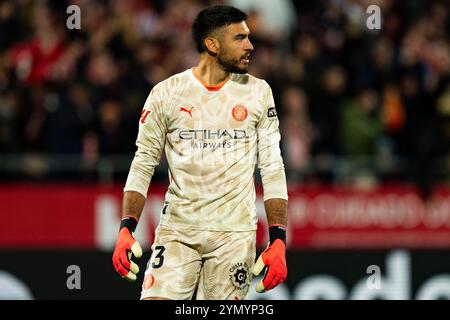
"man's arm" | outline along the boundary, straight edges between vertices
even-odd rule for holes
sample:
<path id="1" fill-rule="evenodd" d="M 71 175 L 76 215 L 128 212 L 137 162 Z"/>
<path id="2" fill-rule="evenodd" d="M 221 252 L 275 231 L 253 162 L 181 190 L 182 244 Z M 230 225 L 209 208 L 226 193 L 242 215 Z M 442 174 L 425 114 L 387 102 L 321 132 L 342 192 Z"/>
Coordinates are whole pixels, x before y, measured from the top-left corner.
<path id="1" fill-rule="evenodd" d="M 151 92 L 148 97 L 143 108 L 139 122 L 139 129 L 136 142 L 137 150 L 131 164 L 124 190 L 125 192 L 134 191 L 139 193 L 146 198 L 149 185 L 153 176 L 155 167 L 159 164 L 162 152 L 164 148 L 167 130 L 164 108 L 164 104 L 166 94 L 162 85 L 158 84 Z M 124 210 L 123 214 L 132 214 Z"/>
<path id="2" fill-rule="evenodd" d="M 253 273 L 255 276 L 260 274 L 263 269 L 265 269 L 264 278 L 256 285 L 256 291 L 260 293 L 271 290 L 278 285 L 284 282 L 287 276 L 287 270 L 285 254 L 286 248 L 287 207 L 288 201 L 284 199 L 275 198 L 273 199 L 269 199 L 264 202 L 269 228 L 269 233 L 270 241 L 268 246 L 257 260 L 253 269 Z"/>
<path id="3" fill-rule="evenodd" d="M 133 191 L 126 191 L 123 196 L 122 209 L 122 219 L 127 217 L 132 217 L 137 221 L 139 221 L 141 213 L 142 213 L 145 203 L 145 197 L 141 194 L 139 192 Z"/>
<path id="4" fill-rule="evenodd" d="M 268 84 L 264 101 L 265 109 L 257 126 L 258 140 L 257 144 L 258 152 L 258 166 L 261 173 L 264 195 L 264 202 L 267 219 L 269 226 L 269 232 L 270 240 L 269 245 L 260 256 L 256 262 L 252 274 L 257 275 L 265 268 L 264 278 L 256 285 L 256 292 L 264 292 L 270 290 L 285 281 L 287 274 L 286 260 L 285 256 L 286 246 L 287 210 L 288 199 L 286 181 L 283 161 L 279 145 L 281 137 L 279 131 L 279 124 L 276 112 L 272 93 Z"/>
<path id="5" fill-rule="evenodd" d="M 112 259 L 115 270 L 124 278 L 130 281 L 135 281 L 137 278 L 137 274 L 139 270 L 138 264 L 133 263 L 131 253 L 137 258 L 142 257 L 142 250 L 138 241 L 134 237 L 134 232 L 136 228 L 145 204 L 145 198 L 141 193 L 134 191 L 125 191 L 123 196 L 122 215 L 119 232 Z"/>
<path id="6" fill-rule="evenodd" d="M 136 228 L 145 204 L 145 200 L 150 182 L 153 175 L 155 166 L 159 163 L 161 154 L 164 146 L 167 129 L 165 120 L 163 104 L 163 90 L 159 86 L 159 90 L 152 90 L 147 99 L 143 109 L 139 123 L 139 130 L 136 142 L 137 150 L 131 165 L 124 191 L 122 206 L 122 219 L 120 224 L 119 233 L 112 259 L 114 268 L 122 277 L 131 281 L 136 281 L 139 270 L 138 266 L 131 260 L 132 254 L 138 258 L 142 256 L 142 250 L 138 242 L 134 237 L 134 232 Z"/>
<path id="7" fill-rule="evenodd" d="M 276 199 L 269 199 L 264 202 L 265 209 L 268 223 L 269 226 L 274 225 L 282 225 L 287 227 L 287 211 L 288 201 L 284 199 L 274 198 Z"/>

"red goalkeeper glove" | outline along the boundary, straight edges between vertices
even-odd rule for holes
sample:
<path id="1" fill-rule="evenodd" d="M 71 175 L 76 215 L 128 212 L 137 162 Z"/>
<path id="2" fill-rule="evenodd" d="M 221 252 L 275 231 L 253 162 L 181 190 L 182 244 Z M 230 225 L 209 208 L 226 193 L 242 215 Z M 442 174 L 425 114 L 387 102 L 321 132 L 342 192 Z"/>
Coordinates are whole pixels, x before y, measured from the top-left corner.
<path id="1" fill-rule="evenodd" d="M 265 269 L 264 278 L 256 285 L 256 290 L 259 294 L 270 290 L 284 282 L 287 276 L 287 270 L 285 254 L 286 246 L 286 227 L 281 225 L 273 225 L 269 227 L 270 241 L 268 246 L 259 257 L 254 266 L 253 273 L 255 276 L 259 275 L 262 270 Z"/>
<path id="2" fill-rule="evenodd" d="M 133 233 L 137 225 L 137 220 L 133 217 L 128 216 L 122 219 L 119 232 L 118 237 L 112 259 L 115 270 L 124 278 L 130 281 L 135 281 L 137 278 L 137 274 L 139 271 L 139 267 L 131 259 L 133 254 L 137 258 L 142 257 L 142 250 L 140 245 L 137 240 L 134 240 Z"/>

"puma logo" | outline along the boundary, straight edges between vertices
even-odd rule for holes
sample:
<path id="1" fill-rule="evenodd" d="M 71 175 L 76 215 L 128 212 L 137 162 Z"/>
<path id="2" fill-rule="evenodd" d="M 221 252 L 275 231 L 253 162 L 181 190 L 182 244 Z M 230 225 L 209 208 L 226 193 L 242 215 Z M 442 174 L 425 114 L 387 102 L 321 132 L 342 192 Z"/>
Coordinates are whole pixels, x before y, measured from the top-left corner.
<path id="1" fill-rule="evenodd" d="M 180 111 L 188 113 L 190 116 L 191 117 L 192 117 L 192 113 L 191 113 L 194 107 L 191 107 L 189 110 L 183 107 L 180 107 Z"/>

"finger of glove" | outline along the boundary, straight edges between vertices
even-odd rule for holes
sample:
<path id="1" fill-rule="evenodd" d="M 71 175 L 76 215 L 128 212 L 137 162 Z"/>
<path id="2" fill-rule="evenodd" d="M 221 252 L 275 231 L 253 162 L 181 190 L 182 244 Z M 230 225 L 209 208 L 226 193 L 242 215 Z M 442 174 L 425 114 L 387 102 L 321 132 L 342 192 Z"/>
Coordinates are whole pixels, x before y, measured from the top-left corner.
<path id="1" fill-rule="evenodd" d="M 142 249 L 138 241 L 135 241 L 131 246 L 131 251 L 136 258 L 140 258 L 142 255 Z"/>
<path id="2" fill-rule="evenodd" d="M 131 270 L 131 271 L 136 274 L 140 271 L 139 270 L 138 266 L 132 261 L 131 261 L 133 249 L 134 247 L 134 251 L 133 255 L 134 255 L 138 258 L 142 256 L 142 250 L 138 242 L 136 241 L 135 241 L 131 248 L 132 252 L 128 252 L 128 254 L 123 253 L 122 251 L 119 255 L 119 260 L 127 270 Z"/>
<path id="3" fill-rule="evenodd" d="M 119 256 L 119 260 L 122 265 L 126 268 L 127 272 L 129 271 L 131 267 L 131 263 L 129 257 L 131 254 L 130 252 L 127 256 L 126 252 L 121 252 Z"/>
<path id="4" fill-rule="evenodd" d="M 260 281 L 259 281 L 255 288 L 256 292 L 261 293 L 265 292 L 265 288 L 262 280 Z"/>
<path id="5" fill-rule="evenodd" d="M 256 292 L 261 293 L 262 293 L 268 290 L 267 287 L 270 283 L 275 275 L 274 273 L 270 271 L 270 267 L 268 271 L 267 269 L 264 278 L 259 282 L 255 288 Z"/>
<path id="6" fill-rule="evenodd" d="M 131 253 L 129 253 L 130 266 L 129 270 L 135 274 L 137 274 L 139 271 L 139 269 L 138 265 L 131 260 Z"/>
<path id="7" fill-rule="evenodd" d="M 281 282 L 281 277 L 279 276 L 275 276 L 272 280 L 271 282 L 266 285 L 265 286 L 265 290 L 268 291 L 274 288 L 279 285 L 282 281 Z"/>
<path id="8" fill-rule="evenodd" d="M 276 279 L 277 275 L 272 269 L 273 268 L 269 268 L 268 271 L 262 281 L 263 286 L 264 286 L 266 292 L 272 288 L 269 288 L 270 286 L 273 282 Z"/>
<path id="9" fill-rule="evenodd" d="M 137 275 L 131 271 L 130 271 L 124 276 L 124 280 L 125 279 L 131 282 L 136 281 L 137 277 Z"/>
<path id="10" fill-rule="evenodd" d="M 129 272 L 129 270 L 128 270 L 118 261 L 114 263 L 114 267 L 117 272 L 123 277 L 125 277 Z"/>
<path id="11" fill-rule="evenodd" d="M 124 263 L 119 262 L 115 265 L 116 269 L 121 276 L 127 280 L 131 281 L 135 281 L 137 278 L 137 273 L 139 272 L 139 268 L 135 263 L 131 261 L 130 266 L 130 268 L 126 268 L 123 264 Z M 130 253 L 129 253 L 130 255 L 132 254 Z"/>
<path id="12" fill-rule="evenodd" d="M 124 275 L 127 273 L 130 268 L 130 264 L 126 256 L 126 251 L 122 249 L 116 248 L 113 254 L 113 264 L 117 271 L 116 265 L 120 264 L 121 265 L 127 270 Z"/>
<path id="13" fill-rule="evenodd" d="M 262 257 L 262 254 L 261 254 L 254 265 L 252 272 L 254 276 L 258 276 L 264 268 L 265 266 L 265 264 Z"/>

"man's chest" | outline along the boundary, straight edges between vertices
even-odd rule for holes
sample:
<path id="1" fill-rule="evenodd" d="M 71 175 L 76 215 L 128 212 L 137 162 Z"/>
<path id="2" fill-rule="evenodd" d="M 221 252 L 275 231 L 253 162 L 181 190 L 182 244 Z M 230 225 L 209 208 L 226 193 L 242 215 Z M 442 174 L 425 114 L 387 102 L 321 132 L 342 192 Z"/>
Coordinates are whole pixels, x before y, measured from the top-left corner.
<path id="1" fill-rule="evenodd" d="M 255 129 L 260 118 L 263 112 L 263 103 L 259 95 L 251 92 L 236 92 L 241 94 L 232 93 L 226 94 L 201 94 L 198 92 L 177 97 L 173 102 L 170 114 L 168 116 L 168 130 L 169 134 L 182 130 L 238 130 Z"/>

